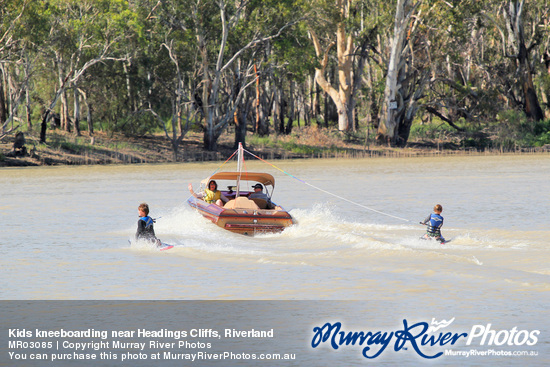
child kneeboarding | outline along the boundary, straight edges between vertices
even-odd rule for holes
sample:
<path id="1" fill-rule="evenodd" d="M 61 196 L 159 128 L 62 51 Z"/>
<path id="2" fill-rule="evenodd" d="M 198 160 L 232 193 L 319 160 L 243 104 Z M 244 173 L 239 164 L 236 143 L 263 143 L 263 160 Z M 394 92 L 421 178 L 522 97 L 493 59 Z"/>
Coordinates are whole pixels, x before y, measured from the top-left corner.
<path id="1" fill-rule="evenodd" d="M 136 240 L 145 240 L 150 242 L 156 244 L 157 247 L 161 246 L 161 241 L 156 237 L 153 226 L 154 220 L 148 216 L 149 212 L 149 207 L 147 203 L 143 203 L 139 205 L 138 210 L 139 215 L 138 226 L 136 234 Z"/>
<path id="2" fill-rule="evenodd" d="M 443 224 L 444 219 L 441 215 L 442 211 L 442 207 L 439 203 L 434 206 L 434 213 L 430 214 L 424 221 L 419 223 L 422 224 L 427 225 L 427 233 L 422 237 L 425 239 L 433 239 L 437 240 L 441 243 L 446 242 L 444 237 L 441 234 L 440 230 Z"/>

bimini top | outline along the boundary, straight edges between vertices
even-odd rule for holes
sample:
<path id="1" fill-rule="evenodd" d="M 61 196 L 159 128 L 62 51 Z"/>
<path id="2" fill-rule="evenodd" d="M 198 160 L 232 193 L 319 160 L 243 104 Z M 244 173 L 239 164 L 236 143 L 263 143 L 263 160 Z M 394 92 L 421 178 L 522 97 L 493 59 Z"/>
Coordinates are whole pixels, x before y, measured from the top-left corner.
<path id="1" fill-rule="evenodd" d="M 255 181 L 265 185 L 274 187 L 275 183 L 274 177 L 270 174 L 266 173 L 246 172 L 242 172 L 240 175 L 240 180 L 245 181 Z M 239 177 L 239 172 L 219 172 L 201 181 L 201 184 L 205 185 L 211 180 L 232 180 L 236 181 L 238 177 Z"/>

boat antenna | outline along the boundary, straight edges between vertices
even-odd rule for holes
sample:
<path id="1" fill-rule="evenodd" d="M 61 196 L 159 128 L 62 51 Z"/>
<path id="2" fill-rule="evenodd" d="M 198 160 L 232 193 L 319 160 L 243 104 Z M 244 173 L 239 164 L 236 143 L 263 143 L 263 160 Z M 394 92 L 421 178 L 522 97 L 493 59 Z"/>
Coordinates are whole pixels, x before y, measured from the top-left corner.
<path id="1" fill-rule="evenodd" d="M 239 142 L 238 145 L 238 161 L 237 165 L 238 173 L 239 173 L 237 177 L 237 184 L 236 197 L 239 197 L 240 191 L 240 182 L 242 171 L 243 151 L 243 147 L 241 142 Z"/>
<path id="2" fill-rule="evenodd" d="M 410 220 L 403 218 L 390 214 L 365 206 L 356 202 L 345 198 L 333 193 L 327 191 L 323 189 L 313 185 L 285 171 L 281 169 L 267 161 L 252 153 L 244 149 L 244 151 L 256 158 L 271 166 L 287 175 L 317 190 L 332 196 L 349 203 L 360 207 L 367 210 L 383 215 L 404 221 L 411 222 Z"/>

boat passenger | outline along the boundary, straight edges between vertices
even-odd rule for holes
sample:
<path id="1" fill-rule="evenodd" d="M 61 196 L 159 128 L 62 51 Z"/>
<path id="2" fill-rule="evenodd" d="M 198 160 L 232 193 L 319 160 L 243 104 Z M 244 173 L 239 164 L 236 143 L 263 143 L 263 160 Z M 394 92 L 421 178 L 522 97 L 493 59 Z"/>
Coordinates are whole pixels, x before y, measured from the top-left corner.
<path id="1" fill-rule="evenodd" d="M 434 213 L 430 214 L 421 224 L 427 225 L 427 232 L 424 236 L 424 238 L 428 239 L 432 238 L 439 241 L 439 242 L 444 243 L 445 241 L 444 237 L 441 234 L 441 228 L 443 224 L 444 219 L 441 215 L 442 211 L 442 207 L 440 204 L 436 204 L 433 209 Z"/>
<path id="2" fill-rule="evenodd" d="M 248 198 L 252 200 L 253 199 L 260 199 L 266 203 L 261 205 L 257 203 L 260 207 L 260 209 L 270 209 L 272 206 L 269 196 L 265 193 L 263 191 L 263 185 L 259 183 L 258 183 L 253 186 L 254 192 L 248 195 Z"/>
<path id="3" fill-rule="evenodd" d="M 254 192 L 249 195 L 249 199 L 255 199 L 253 198 L 262 199 L 268 201 L 269 201 L 269 198 L 267 194 L 263 192 L 263 185 L 259 183 L 258 183 L 253 186 Z"/>
<path id="4" fill-rule="evenodd" d="M 138 208 L 138 212 L 139 218 L 137 231 L 135 236 L 137 240 L 145 240 L 155 244 L 160 247 L 161 241 L 156 237 L 153 225 L 154 221 L 149 215 L 149 206 L 145 203 L 141 203 Z"/>
<path id="5" fill-rule="evenodd" d="M 194 197 L 203 199 L 206 203 L 214 203 L 222 208 L 224 204 L 230 200 L 222 194 L 217 188 L 218 186 L 215 180 L 211 180 L 208 184 L 207 188 L 205 188 L 204 192 L 196 193 L 193 190 L 192 184 L 190 182 L 188 186 L 190 192 Z"/>

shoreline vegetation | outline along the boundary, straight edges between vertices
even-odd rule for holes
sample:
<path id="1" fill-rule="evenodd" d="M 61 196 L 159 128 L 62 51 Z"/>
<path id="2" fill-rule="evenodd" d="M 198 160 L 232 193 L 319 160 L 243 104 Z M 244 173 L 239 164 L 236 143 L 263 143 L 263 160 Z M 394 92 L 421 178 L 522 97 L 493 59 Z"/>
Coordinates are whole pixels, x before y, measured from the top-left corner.
<path id="1" fill-rule="evenodd" d="M 396 2 L 304 1 L 116 1 L 86 2 L 72 1 L 7 1 L 0 11 L 0 166 L 77 165 L 223 161 L 236 149 L 236 140 L 264 159 L 384 157 L 548 152 L 550 144 L 550 38 L 548 0 L 518 1 L 486 1 L 429 2 L 402 0 Z"/>
<path id="2" fill-rule="evenodd" d="M 234 132 L 229 130 L 219 138 L 218 152 L 205 151 L 202 140 L 203 134 L 199 132 L 189 132 L 178 148 L 178 154 L 176 159 L 170 142 L 163 134 L 151 134 L 139 137 L 129 137 L 122 134 L 108 134 L 100 132 L 90 136 L 84 130 L 80 136 L 57 130 L 49 134 L 48 144 L 40 144 L 37 133 L 25 132 L 25 154 L 17 154 L 14 149 L 15 136 L 6 136 L 0 143 L 0 167 L 80 165 L 135 164 L 225 161 L 234 151 Z M 521 147 L 481 148 L 461 146 L 450 139 L 427 139 L 412 141 L 404 148 L 389 147 L 373 144 L 365 144 L 365 139 L 336 137 L 337 132 L 332 135 L 314 128 L 303 128 L 291 137 L 273 135 L 261 138 L 251 135 L 247 137 L 246 149 L 266 160 L 281 159 L 311 159 L 360 158 L 391 157 L 395 158 L 441 156 L 475 155 L 528 154 L 550 154 L 550 144 L 539 147 Z"/>

